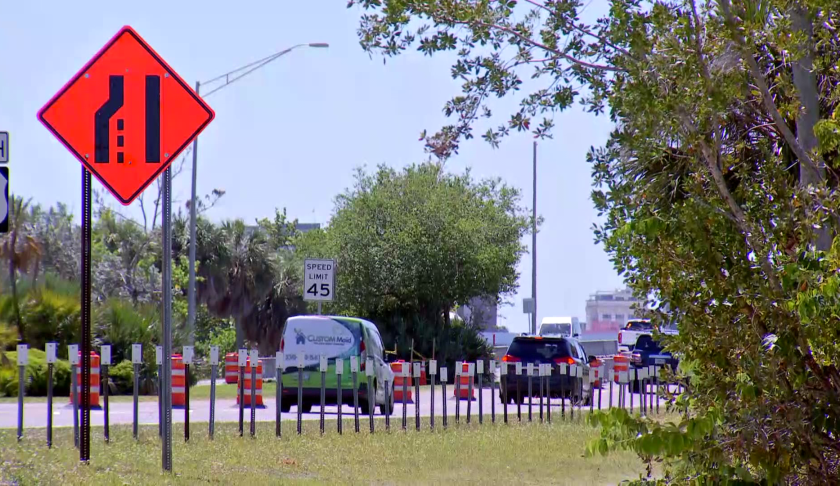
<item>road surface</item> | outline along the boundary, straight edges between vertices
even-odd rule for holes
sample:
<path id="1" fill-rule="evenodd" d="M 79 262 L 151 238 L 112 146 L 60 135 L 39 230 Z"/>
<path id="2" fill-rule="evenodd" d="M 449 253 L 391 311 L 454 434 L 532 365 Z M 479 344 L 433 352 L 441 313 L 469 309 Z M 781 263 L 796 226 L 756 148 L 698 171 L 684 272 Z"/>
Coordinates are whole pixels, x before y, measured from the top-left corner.
<path id="1" fill-rule="evenodd" d="M 24 428 L 45 427 L 47 420 L 47 403 L 26 403 L 24 407 Z M 431 389 L 423 386 L 418 397 L 414 396 L 414 403 L 405 404 L 409 424 L 413 422 L 418 405 L 423 418 L 431 415 Z M 68 402 L 67 397 L 56 397 L 53 410 L 53 423 L 55 427 L 73 426 L 72 406 Z M 111 424 L 131 424 L 133 417 L 133 404 L 129 402 L 110 402 L 109 418 Z M 235 399 L 218 399 L 216 403 L 215 421 L 220 422 L 237 422 L 239 415 Z M 158 401 L 140 401 L 138 418 L 139 424 L 158 424 Z M 210 400 L 191 400 L 190 407 L 190 422 L 209 422 Z M 0 428 L 17 428 L 17 403 L 0 404 Z M 456 403 L 460 409 L 461 421 L 466 419 L 468 399 L 456 400 L 453 394 L 453 386 L 448 385 L 446 398 L 447 416 L 454 417 L 456 413 Z M 502 420 L 503 410 L 497 391 L 494 395 L 488 387 L 482 393 L 482 410 L 485 415 L 491 414 L 491 400 L 495 402 L 497 420 Z M 265 407 L 256 409 L 256 421 L 275 421 L 275 401 L 273 397 L 264 397 Z M 566 414 L 571 414 L 569 400 L 551 399 L 552 419 L 559 419 L 564 405 Z M 435 386 L 434 413 L 437 418 L 442 415 L 444 399 L 440 386 Z M 91 426 L 102 426 L 104 422 L 104 410 L 91 410 Z M 601 391 L 600 407 L 606 409 L 610 404 L 609 386 L 605 386 Z M 314 405 L 311 413 L 303 414 L 303 420 L 318 420 L 320 416 L 320 405 Z M 403 404 L 397 401 L 392 421 L 402 422 Z M 175 409 L 173 413 L 173 423 L 183 423 L 185 418 L 184 409 Z M 282 414 L 283 420 L 297 420 L 296 399 L 290 412 Z M 470 412 L 475 421 L 479 410 L 479 401 L 476 397 L 470 404 Z M 539 398 L 533 397 L 532 413 L 534 420 L 539 420 Z M 342 408 L 343 418 L 353 418 L 352 400 L 349 406 L 345 403 Z M 336 419 L 338 407 L 326 406 L 325 413 L 331 421 Z M 613 386 L 612 406 L 619 407 L 619 389 Z M 516 419 L 517 405 L 507 404 L 509 418 Z M 640 398 L 639 394 L 632 394 L 634 410 L 638 413 Z M 521 407 L 523 420 L 527 420 L 528 404 L 527 400 Z M 250 407 L 245 408 L 245 422 L 250 421 Z M 629 408 L 631 394 L 626 392 L 625 407 Z M 593 408 L 599 408 L 598 394 L 596 390 Z M 660 410 L 664 412 L 664 400 L 660 400 Z M 575 407 L 575 414 L 580 412 L 581 408 Z M 377 408 L 376 415 L 381 416 Z M 549 406 L 544 398 L 544 405 Z"/>

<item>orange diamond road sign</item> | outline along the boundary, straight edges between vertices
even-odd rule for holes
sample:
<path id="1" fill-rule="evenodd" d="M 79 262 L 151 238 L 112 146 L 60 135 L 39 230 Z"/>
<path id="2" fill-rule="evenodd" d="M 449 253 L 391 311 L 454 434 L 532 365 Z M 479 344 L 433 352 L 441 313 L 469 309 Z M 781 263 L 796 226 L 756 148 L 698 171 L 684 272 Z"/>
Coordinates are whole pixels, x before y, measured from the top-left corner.
<path id="1" fill-rule="evenodd" d="M 38 118 L 123 205 L 133 202 L 216 116 L 214 112 L 131 27 L 125 26 L 39 111 Z"/>

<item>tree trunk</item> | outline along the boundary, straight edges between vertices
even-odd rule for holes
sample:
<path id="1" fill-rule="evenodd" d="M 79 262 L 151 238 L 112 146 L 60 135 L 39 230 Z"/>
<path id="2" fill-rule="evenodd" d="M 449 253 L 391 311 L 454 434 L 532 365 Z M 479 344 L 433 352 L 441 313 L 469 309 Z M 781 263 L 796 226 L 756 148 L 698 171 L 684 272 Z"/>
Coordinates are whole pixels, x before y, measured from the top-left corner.
<path id="1" fill-rule="evenodd" d="M 242 349 L 244 345 L 245 338 L 242 319 L 238 317 L 236 319 L 235 331 L 236 329 L 236 349 Z"/>
<path id="2" fill-rule="evenodd" d="M 12 291 L 13 309 L 15 317 L 16 325 L 18 329 L 18 336 L 21 343 L 25 342 L 25 326 L 23 323 L 20 311 L 17 287 L 17 271 L 14 259 L 16 249 L 17 231 L 13 230 L 10 240 L 9 269 L 9 275 L 11 290 Z"/>
<path id="3" fill-rule="evenodd" d="M 815 154 L 818 149 L 818 140 L 813 129 L 820 118 L 819 107 L 819 94 L 816 75 L 813 64 L 814 60 L 813 27 L 810 12 L 804 8 L 796 6 L 791 9 L 791 16 L 793 28 L 804 36 L 804 40 L 800 47 L 799 57 L 792 62 L 793 79 L 801 106 L 796 123 L 797 139 L 802 148 L 809 154 Z M 800 184 L 804 187 L 811 185 L 818 185 L 825 179 L 825 168 L 820 166 L 819 157 L 811 157 L 812 163 L 800 159 Z M 826 251 L 831 247 L 832 237 L 828 225 L 823 225 L 817 232 L 815 244 L 818 250 Z"/>

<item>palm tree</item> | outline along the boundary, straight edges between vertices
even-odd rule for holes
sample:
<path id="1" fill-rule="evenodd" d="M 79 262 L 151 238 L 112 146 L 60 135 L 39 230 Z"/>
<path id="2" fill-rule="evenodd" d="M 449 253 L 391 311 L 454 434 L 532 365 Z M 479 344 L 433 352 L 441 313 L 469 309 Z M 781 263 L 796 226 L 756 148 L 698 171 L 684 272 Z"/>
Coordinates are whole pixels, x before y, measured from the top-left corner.
<path id="1" fill-rule="evenodd" d="M 222 318 L 233 317 L 237 323 L 237 346 L 242 347 L 246 334 L 244 328 L 247 319 L 271 292 L 275 282 L 272 252 L 263 233 L 258 231 L 252 231 L 240 220 L 224 222 L 219 228 L 208 222 L 201 224 L 198 232 L 197 249 L 198 272 L 197 291 L 197 299 L 206 305 L 211 313 Z M 249 333 L 253 339 L 256 333 Z"/>
<path id="2" fill-rule="evenodd" d="M 33 262 L 37 265 L 41 252 L 36 239 L 31 235 L 28 208 L 31 200 L 24 201 L 19 197 L 13 197 L 9 212 L 9 233 L 5 236 L 0 244 L 0 259 L 7 261 L 9 281 L 11 288 L 14 317 L 18 332 L 19 341 L 25 341 L 25 324 L 21 316 L 20 307 L 18 299 L 18 289 L 17 280 L 19 272 L 25 272 Z"/>

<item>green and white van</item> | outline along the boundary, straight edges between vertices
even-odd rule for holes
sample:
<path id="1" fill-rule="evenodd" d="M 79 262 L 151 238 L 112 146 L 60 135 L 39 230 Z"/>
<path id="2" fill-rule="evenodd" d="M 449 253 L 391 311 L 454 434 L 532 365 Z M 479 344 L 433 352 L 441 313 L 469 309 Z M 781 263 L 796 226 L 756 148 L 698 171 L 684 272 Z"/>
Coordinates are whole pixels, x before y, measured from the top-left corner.
<path id="1" fill-rule="evenodd" d="M 341 386 L 342 404 L 353 406 L 353 385 L 350 363 L 351 355 L 359 359 L 358 386 L 360 412 L 367 415 L 369 397 L 366 373 L 367 358 L 373 359 L 374 375 L 372 379 L 374 405 L 378 405 L 382 414 L 392 414 L 394 407 L 393 388 L 394 374 L 384 359 L 384 346 L 379 332 L 374 324 L 364 319 L 338 316 L 296 316 L 288 319 L 284 327 L 281 347 L 285 360 L 285 369 L 282 374 L 283 396 L 281 411 L 287 412 L 298 402 L 299 358 L 303 357 L 302 380 L 302 413 L 309 413 L 314 405 L 320 405 L 321 385 L 320 357 L 326 357 L 328 366 L 325 379 L 325 404 L 332 405 L 337 404 L 337 393 L 336 358 L 343 359 L 343 373 Z M 387 381 L 389 389 L 387 404 L 384 385 Z"/>

